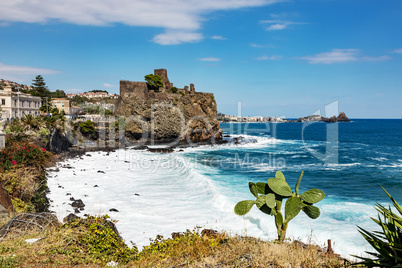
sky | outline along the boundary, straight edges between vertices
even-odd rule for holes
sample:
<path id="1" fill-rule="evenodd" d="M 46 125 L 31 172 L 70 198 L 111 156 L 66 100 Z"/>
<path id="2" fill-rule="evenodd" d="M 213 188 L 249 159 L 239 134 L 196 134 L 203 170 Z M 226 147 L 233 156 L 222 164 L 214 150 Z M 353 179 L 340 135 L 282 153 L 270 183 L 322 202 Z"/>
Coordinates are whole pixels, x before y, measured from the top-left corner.
<path id="1" fill-rule="evenodd" d="M 0 0 L 0 78 L 30 85 L 37 74 L 41 74 L 50 90 L 62 89 L 67 93 L 77 93 L 97 89 L 107 90 L 111 93 L 119 93 L 119 80 L 144 81 L 144 76 L 159 68 L 167 68 L 170 81 L 179 89 L 194 82 L 196 91 L 214 93 L 219 111 L 226 114 L 237 115 L 240 101 L 243 116 L 280 116 L 293 119 L 319 112 L 326 117 L 325 107 L 337 101 L 339 112 L 344 112 L 351 118 L 402 118 L 402 0 L 377 1 L 373 0 L 135 0 L 67 0 L 63 1 L 45 0 Z"/>

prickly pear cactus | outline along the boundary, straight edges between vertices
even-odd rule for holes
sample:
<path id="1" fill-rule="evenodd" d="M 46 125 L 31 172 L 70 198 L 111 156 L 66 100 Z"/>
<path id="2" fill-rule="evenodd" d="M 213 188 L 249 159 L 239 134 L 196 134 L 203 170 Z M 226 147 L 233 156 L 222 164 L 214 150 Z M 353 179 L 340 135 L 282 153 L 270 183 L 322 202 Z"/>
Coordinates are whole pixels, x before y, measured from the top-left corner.
<path id="1" fill-rule="evenodd" d="M 257 200 L 249 200 L 241 201 L 235 205 L 234 212 L 238 215 L 244 215 L 248 213 L 255 204 L 260 211 L 275 217 L 275 223 L 278 235 L 278 239 L 281 243 L 285 238 L 289 221 L 294 218 L 302 211 L 310 218 L 315 219 L 319 217 L 320 213 L 320 209 L 313 205 L 325 198 L 325 194 L 322 190 L 316 189 L 311 189 L 299 195 L 299 188 L 304 172 L 302 171 L 295 187 L 295 192 L 292 192 L 291 188 L 286 181 L 285 177 L 281 171 L 277 171 L 274 178 L 269 178 L 267 183 L 262 182 L 254 183 L 249 181 L 249 188 L 251 193 Z M 283 201 L 286 197 L 285 208 L 285 216 L 284 218 L 281 209 Z"/>

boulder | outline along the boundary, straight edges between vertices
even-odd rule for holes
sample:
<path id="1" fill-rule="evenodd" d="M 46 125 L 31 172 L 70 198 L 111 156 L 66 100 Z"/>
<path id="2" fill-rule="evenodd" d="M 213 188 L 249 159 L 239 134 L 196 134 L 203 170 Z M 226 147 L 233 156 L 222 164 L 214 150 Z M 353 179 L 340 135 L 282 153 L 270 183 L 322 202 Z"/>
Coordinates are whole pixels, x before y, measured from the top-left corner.
<path id="1" fill-rule="evenodd" d="M 71 205 L 72 207 L 77 208 L 81 208 L 85 207 L 85 205 L 81 199 L 77 199 L 76 201 L 75 199 Z"/>
<path id="2" fill-rule="evenodd" d="M 63 222 L 66 223 L 68 223 L 74 221 L 78 219 L 79 219 L 81 218 L 72 213 L 71 213 L 68 215 L 64 218 L 63 217 Z"/>

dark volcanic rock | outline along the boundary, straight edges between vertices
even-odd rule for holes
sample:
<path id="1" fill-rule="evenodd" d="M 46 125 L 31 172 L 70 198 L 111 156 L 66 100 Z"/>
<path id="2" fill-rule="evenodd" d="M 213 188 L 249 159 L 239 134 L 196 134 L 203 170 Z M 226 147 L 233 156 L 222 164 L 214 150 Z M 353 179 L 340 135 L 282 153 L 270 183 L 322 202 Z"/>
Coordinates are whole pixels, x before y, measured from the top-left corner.
<path id="1" fill-rule="evenodd" d="M 72 207 L 77 208 L 81 208 L 85 207 L 85 205 L 81 199 L 77 199 L 76 201 L 75 199 L 71 205 Z"/>
<path id="2" fill-rule="evenodd" d="M 174 149 L 170 148 L 149 148 L 148 151 L 154 153 L 173 153 L 174 151 Z"/>
<path id="3" fill-rule="evenodd" d="M 70 214 L 66 216 L 63 220 L 64 224 L 65 223 L 71 222 L 77 219 L 79 219 L 81 218 L 72 213 L 70 213 Z"/>

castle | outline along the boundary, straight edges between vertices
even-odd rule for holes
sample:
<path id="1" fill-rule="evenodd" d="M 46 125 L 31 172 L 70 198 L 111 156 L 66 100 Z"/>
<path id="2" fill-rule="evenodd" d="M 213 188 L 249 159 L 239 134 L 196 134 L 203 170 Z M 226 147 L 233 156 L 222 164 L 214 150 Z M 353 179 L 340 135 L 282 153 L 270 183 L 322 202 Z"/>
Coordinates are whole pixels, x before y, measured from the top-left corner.
<path id="1" fill-rule="evenodd" d="M 137 140 L 144 139 L 144 135 L 148 137 L 150 136 L 156 140 L 170 140 L 175 139 L 197 141 L 203 141 L 213 139 L 221 139 L 222 133 L 219 123 L 216 119 L 217 113 L 217 106 L 213 93 L 196 92 L 194 84 L 190 84 L 190 87 L 178 88 L 175 91 L 171 90 L 174 84 L 169 81 L 166 69 L 155 69 L 154 74 L 160 76 L 163 86 L 156 90 L 150 90 L 146 82 L 136 82 L 120 80 L 120 95 L 116 107 L 115 114 L 119 116 L 130 117 L 135 117 L 126 127 L 126 136 L 132 140 Z"/>

